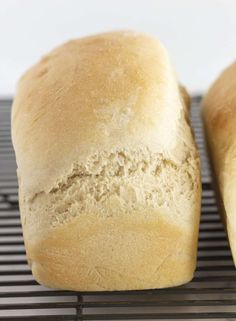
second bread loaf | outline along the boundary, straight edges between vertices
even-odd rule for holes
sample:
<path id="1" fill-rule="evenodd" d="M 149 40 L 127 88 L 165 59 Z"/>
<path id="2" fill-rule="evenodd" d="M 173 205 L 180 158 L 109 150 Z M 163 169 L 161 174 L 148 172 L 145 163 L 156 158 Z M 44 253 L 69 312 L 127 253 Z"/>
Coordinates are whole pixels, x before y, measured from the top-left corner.
<path id="1" fill-rule="evenodd" d="M 203 101 L 203 108 L 202 110 L 206 136 L 211 161 L 220 201 L 222 217 L 226 227 L 233 257 L 236 265 L 236 63 L 233 63 L 223 72 L 213 84 L 206 95 Z"/>

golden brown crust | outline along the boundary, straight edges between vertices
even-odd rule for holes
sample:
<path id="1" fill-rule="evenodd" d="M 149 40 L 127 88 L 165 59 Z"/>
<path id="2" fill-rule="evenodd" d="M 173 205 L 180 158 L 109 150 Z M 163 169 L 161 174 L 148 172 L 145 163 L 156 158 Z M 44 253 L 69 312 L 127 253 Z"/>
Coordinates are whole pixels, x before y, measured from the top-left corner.
<path id="1" fill-rule="evenodd" d="M 132 32 L 114 32 L 71 41 L 54 50 L 26 73 L 20 81 L 12 112 L 12 134 L 18 167 L 21 217 L 28 260 L 37 281 L 52 287 L 79 290 L 120 290 L 165 287 L 185 283 L 191 279 L 195 268 L 200 205 L 200 182 L 199 159 L 188 122 L 188 102 L 186 91 L 180 90 L 165 50 L 159 42 L 143 34 Z"/>
<path id="2" fill-rule="evenodd" d="M 236 207 L 235 197 L 236 187 L 236 177 L 235 173 L 236 163 L 236 140 L 235 136 L 236 120 L 235 114 L 236 110 L 236 96 L 235 92 L 236 88 L 236 62 L 226 68 L 213 84 L 204 98 L 202 111 L 209 154 L 215 175 L 215 179 L 222 203 L 221 209 L 222 209 L 223 220 L 225 223 L 235 264 L 236 264 L 236 226 L 234 222 L 236 221 L 235 211 Z"/>
<path id="3" fill-rule="evenodd" d="M 39 243 L 31 243 L 27 249 L 30 261 L 34 262 L 32 268 L 35 277 L 41 282 L 49 286 L 76 290 L 87 291 L 143 289 L 175 286 L 188 281 L 192 278 L 195 266 L 196 254 L 193 250 L 197 244 L 198 225 L 197 220 L 191 230 L 171 223 L 159 214 L 158 221 L 156 217 L 157 213 L 151 212 L 148 208 L 145 214 L 137 212 L 129 217 L 122 215 L 105 220 L 101 217 L 94 219 L 94 215 L 86 214 L 79 217 L 72 222 L 59 228 Z M 127 247 L 133 250 L 127 252 Z"/>
<path id="4" fill-rule="evenodd" d="M 191 99 L 185 87 L 181 85 L 179 85 L 180 95 L 181 93 L 182 98 L 187 109 L 189 111 L 191 103 Z"/>

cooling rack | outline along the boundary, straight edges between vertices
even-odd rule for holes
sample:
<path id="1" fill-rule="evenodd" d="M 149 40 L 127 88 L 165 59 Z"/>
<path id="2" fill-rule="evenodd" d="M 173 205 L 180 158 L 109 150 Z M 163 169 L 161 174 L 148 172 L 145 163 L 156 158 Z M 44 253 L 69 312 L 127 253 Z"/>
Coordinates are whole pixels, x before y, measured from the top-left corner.
<path id="1" fill-rule="evenodd" d="M 11 100 L 0 100 L 0 320 L 26 320 L 50 321 L 71 320 L 180 320 L 236 320 L 236 272 L 234 268 L 225 232 L 220 220 L 214 192 L 212 188 L 211 177 L 204 148 L 204 141 L 199 113 L 199 104 L 201 97 L 192 97 L 192 113 L 191 117 L 197 143 L 201 154 L 203 191 L 202 200 L 202 213 L 201 218 L 197 269 L 193 281 L 184 286 L 168 289 L 141 291 L 102 293 L 81 293 L 48 289 L 36 283 L 27 264 L 19 216 L 15 160 L 10 137 L 10 114 Z"/>

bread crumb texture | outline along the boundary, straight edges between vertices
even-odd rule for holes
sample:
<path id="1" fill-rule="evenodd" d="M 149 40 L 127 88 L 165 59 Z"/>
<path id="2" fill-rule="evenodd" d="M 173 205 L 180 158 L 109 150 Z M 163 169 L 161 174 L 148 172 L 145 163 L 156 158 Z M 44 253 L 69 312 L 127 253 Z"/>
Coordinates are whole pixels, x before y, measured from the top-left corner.
<path id="1" fill-rule="evenodd" d="M 173 160 L 164 158 L 161 153 L 153 153 L 147 148 L 136 150 L 121 150 L 114 152 L 104 152 L 95 154 L 88 158 L 87 163 L 75 163 L 70 173 L 48 192 L 42 192 L 35 194 L 33 198 L 24 202 L 23 206 L 27 208 L 23 213 L 28 213 L 24 218 L 24 225 L 29 220 L 29 224 L 35 225 L 35 220 L 30 220 L 33 214 L 39 223 L 39 217 L 43 218 L 45 214 L 47 218 L 44 222 L 43 227 L 45 230 L 45 223 L 48 222 L 48 227 L 55 227 L 70 221 L 82 213 L 94 213 L 107 217 L 124 213 L 131 215 L 137 211 L 148 206 L 153 209 L 161 209 L 168 214 L 169 219 L 174 220 L 192 221 L 191 213 L 193 213 L 192 208 L 196 200 L 195 194 L 198 188 L 198 182 L 195 175 L 197 166 L 197 161 L 191 153 L 186 154 L 186 157 L 179 163 L 175 163 Z"/>

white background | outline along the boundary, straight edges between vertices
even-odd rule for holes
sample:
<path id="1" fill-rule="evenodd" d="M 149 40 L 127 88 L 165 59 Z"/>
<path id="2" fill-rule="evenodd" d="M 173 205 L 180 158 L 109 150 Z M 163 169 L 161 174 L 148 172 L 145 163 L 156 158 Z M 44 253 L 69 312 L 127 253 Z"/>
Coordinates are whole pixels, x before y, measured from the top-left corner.
<path id="1" fill-rule="evenodd" d="M 0 96 L 8 96 L 14 94 L 17 80 L 22 73 L 45 53 L 59 44 L 69 39 L 100 32 L 117 29 L 133 29 L 147 32 L 159 38 L 168 49 L 171 59 L 177 71 L 180 81 L 193 93 L 205 91 L 209 85 L 221 70 L 235 59 L 236 53 L 236 0 L 230 0 L 89 0 L 0 0 Z"/>

